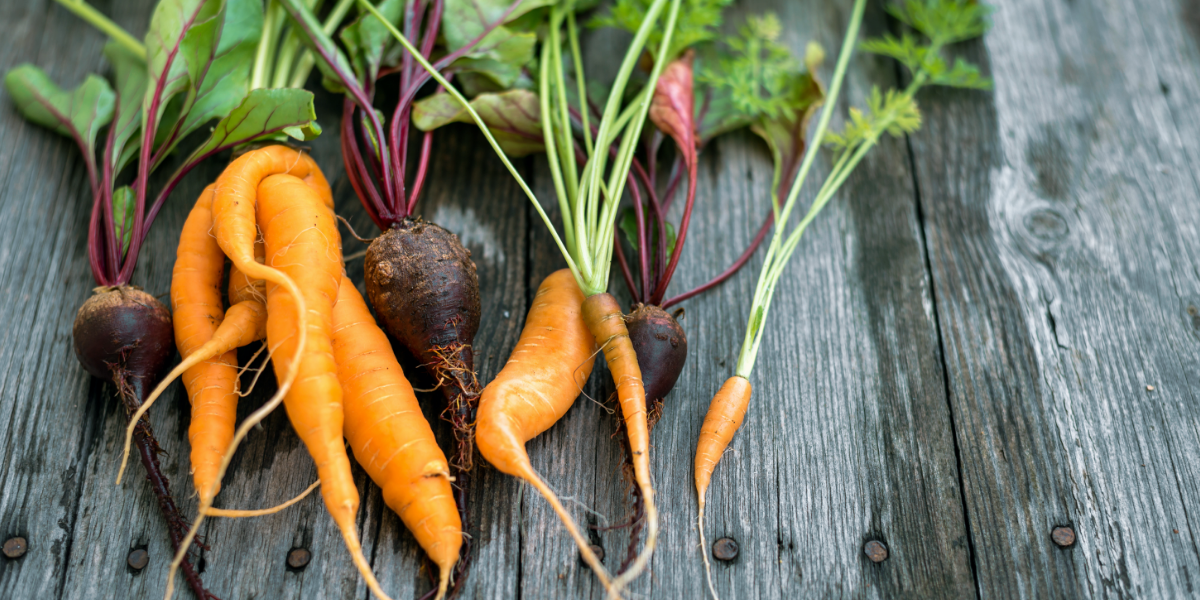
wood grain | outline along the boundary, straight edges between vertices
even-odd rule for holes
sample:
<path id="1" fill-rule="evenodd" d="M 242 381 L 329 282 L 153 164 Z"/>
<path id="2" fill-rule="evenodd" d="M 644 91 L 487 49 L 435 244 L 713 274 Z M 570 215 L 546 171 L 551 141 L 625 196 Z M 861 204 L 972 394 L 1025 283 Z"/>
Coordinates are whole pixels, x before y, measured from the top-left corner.
<path id="1" fill-rule="evenodd" d="M 997 84 L 994 94 L 930 92 L 920 96 L 927 120 L 912 142 L 945 355 L 980 595 L 987 597 L 1181 597 L 1194 594 L 1200 575 L 1195 537 L 1197 437 L 1196 332 L 1188 307 L 1195 303 L 1197 230 L 1194 115 L 1182 117 L 1155 68 L 1162 61 L 1196 56 L 1194 35 L 1189 39 L 1178 16 L 1188 3 L 1099 3 L 1030 0 L 1003 4 L 984 43 L 969 43 L 963 51 L 989 66 Z M 1052 528 L 1073 525 L 1078 541 L 1073 549 L 1059 549 L 1049 538 Z M 1185 90 L 1195 82 L 1195 62 L 1189 75 L 1172 80 Z"/>

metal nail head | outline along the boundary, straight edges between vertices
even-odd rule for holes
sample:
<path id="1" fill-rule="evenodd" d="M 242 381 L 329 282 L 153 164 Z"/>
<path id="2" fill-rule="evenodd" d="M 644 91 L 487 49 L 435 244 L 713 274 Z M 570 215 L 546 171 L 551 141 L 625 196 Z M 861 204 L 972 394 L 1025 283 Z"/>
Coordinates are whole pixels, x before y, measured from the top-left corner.
<path id="1" fill-rule="evenodd" d="M 880 563 L 887 559 L 889 555 L 888 549 L 884 543 L 876 540 L 870 540 L 864 546 L 864 552 L 869 559 L 875 563 Z"/>
<path id="2" fill-rule="evenodd" d="M 287 554 L 287 565 L 293 569 L 302 569 L 308 565 L 311 559 L 311 554 L 307 549 L 301 548 L 294 548 Z"/>
<path id="3" fill-rule="evenodd" d="M 1052 538 L 1055 544 L 1063 548 L 1067 548 L 1073 546 L 1076 540 L 1076 535 L 1071 527 L 1061 526 L 1053 529 L 1052 534 Z"/>
<path id="4" fill-rule="evenodd" d="M 723 561 L 731 561 L 737 558 L 740 550 L 738 543 L 733 539 L 728 537 L 724 537 L 717 540 L 713 543 L 712 551 L 714 558 Z"/>
<path id="5" fill-rule="evenodd" d="M 4 542 L 3 547 L 3 552 L 5 556 L 11 559 L 21 558 L 27 551 L 28 547 L 26 539 L 22 537 L 13 537 Z"/>
<path id="6" fill-rule="evenodd" d="M 139 548 L 131 551 L 127 557 L 127 563 L 130 568 L 138 572 L 147 566 L 149 561 L 148 552 L 144 549 Z"/>

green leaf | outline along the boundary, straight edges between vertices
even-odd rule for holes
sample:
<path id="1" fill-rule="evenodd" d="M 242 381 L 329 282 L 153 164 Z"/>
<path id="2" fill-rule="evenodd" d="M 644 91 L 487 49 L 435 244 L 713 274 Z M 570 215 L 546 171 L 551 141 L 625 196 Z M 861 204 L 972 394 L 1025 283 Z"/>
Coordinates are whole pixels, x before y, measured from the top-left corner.
<path id="1" fill-rule="evenodd" d="M 342 30 L 340 36 L 347 49 L 352 66 L 360 81 L 374 81 L 377 77 L 384 55 L 389 48 L 396 44 L 394 39 L 378 18 L 364 11 L 356 20 Z M 399 26 L 401 20 L 404 4 L 401 0 L 385 0 L 374 5 L 390 22 Z"/>
<path id="2" fill-rule="evenodd" d="M 939 46 L 982 36 L 990 26 L 989 16 L 993 10 L 991 6 L 972 0 L 906 0 L 887 5 L 887 11 L 897 19 L 919 31 Z"/>
<path id="3" fill-rule="evenodd" d="M 814 44 L 809 46 L 807 58 L 808 69 L 794 74 L 786 84 L 787 96 L 782 97 L 781 109 L 774 115 L 764 112 L 750 128 L 766 142 L 771 150 L 775 167 L 772 188 L 772 197 L 781 204 L 780 191 L 790 189 L 791 184 L 799 169 L 807 147 L 807 128 L 812 115 L 824 101 L 824 89 L 812 74 L 816 70 L 824 56 L 819 47 Z"/>
<path id="4" fill-rule="evenodd" d="M 240 103 L 248 91 L 251 68 L 257 45 L 263 29 L 263 13 L 261 0 L 225 0 L 217 14 L 203 22 L 192 26 L 185 35 L 181 51 L 187 66 L 189 82 L 186 99 L 181 111 L 184 116 L 173 143 L 177 144 L 190 133 L 212 120 L 225 116 Z"/>
<path id="5" fill-rule="evenodd" d="M 797 76 L 804 69 L 788 48 L 778 41 L 783 25 L 772 12 L 749 17 L 736 36 L 727 39 L 724 48 L 708 47 L 699 56 L 695 75 L 698 98 L 695 104 L 703 114 L 699 127 L 701 141 L 707 141 L 725 132 L 740 128 L 764 118 L 772 119 L 789 118 L 791 100 L 798 93 L 793 87 L 801 84 Z M 810 52 L 819 53 L 820 47 L 813 44 Z"/>
<path id="6" fill-rule="evenodd" d="M 312 139 L 321 133 L 317 124 L 312 93 L 304 90 L 289 88 L 278 89 L 253 89 L 243 101 L 214 127 L 211 137 L 190 154 L 188 163 L 200 160 L 214 153 L 243 144 L 263 139 L 276 139 L 280 133 L 304 141 Z"/>
<path id="7" fill-rule="evenodd" d="M 636 217 L 636 213 L 633 207 L 627 207 L 623 209 L 618 225 L 635 253 L 639 251 L 638 236 Z M 656 259 L 658 244 L 658 227 L 649 220 L 649 207 L 644 207 L 647 217 L 648 239 L 651 249 L 650 257 L 652 261 Z M 666 221 L 665 225 L 666 237 L 666 256 L 669 257 L 673 253 L 676 242 L 676 232 L 672 223 Z"/>
<path id="8" fill-rule="evenodd" d="M 147 83 L 147 67 L 144 60 L 121 44 L 111 41 L 104 46 L 104 54 L 114 68 L 116 83 L 116 116 L 112 126 L 114 139 L 112 157 L 114 174 L 119 174 L 131 159 L 140 144 L 140 136 L 136 136 L 142 125 L 142 101 Z"/>
<path id="9" fill-rule="evenodd" d="M 668 59 L 673 59 L 686 49 L 695 45 L 716 39 L 722 22 L 722 12 L 733 0 L 683 0 L 668 54 Z M 617 0 L 608 13 L 594 18 L 587 24 L 591 27 L 611 27 L 624 29 L 630 32 L 636 32 L 645 19 L 653 0 Z M 662 28 L 657 28 L 651 33 L 646 46 L 647 50 L 652 53 L 656 52 L 662 41 Z"/>
<path id="10" fill-rule="evenodd" d="M 112 192 L 114 235 L 121 235 L 122 247 L 122 256 L 127 251 L 131 241 L 135 220 L 136 196 L 130 186 L 121 186 Z"/>
<path id="11" fill-rule="evenodd" d="M 147 53 L 148 81 L 143 102 L 143 112 L 149 113 L 152 106 L 157 105 L 154 117 L 156 124 L 172 98 L 187 88 L 189 75 L 187 61 L 183 56 L 183 39 L 192 25 L 202 23 L 215 15 L 219 8 L 219 0 L 161 0 L 155 8 L 145 39 Z"/>
<path id="12" fill-rule="evenodd" d="M 95 156 L 95 140 L 100 129 L 112 120 L 116 95 L 105 80 L 95 75 L 88 75 L 81 84 L 72 90 L 66 91 L 57 86 L 40 68 L 24 63 L 11 71 L 5 76 L 5 84 L 19 111 L 29 120 L 74 139 L 84 153 L 90 165 L 94 166 Z"/>
<path id="13" fill-rule="evenodd" d="M 904 65 L 911 71 L 915 72 L 926 59 L 930 46 L 922 44 L 914 37 L 905 33 L 901 38 L 897 38 L 887 33 L 881 38 L 870 39 L 861 43 L 860 48 L 865 52 L 891 57 Z"/>
<path id="14" fill-rule="evenodd" d="M 511 157 L 523 156 L 544 151 L 544 140 L 542 136 L 540 107 L 538 95 L 522 88 L 496 93 L 484 93 L 471 100 L 470 105 L 482 119 L 504 151 Z M 468 112 L 449 94 L 442 92 L 428 97 L 414 104 L 412 117 L 414 126 L 423 131 L 429 131 L 453 122 L 470 123 L 474 121 Z"/>
<path id="15" fill-rule="evenodd" d="M 537 37 L 534 31 L 520 29 L 514 25 L 510 26 L 500 25 L 490 32 L 464 56 L 453 63 L 451 69 L 458 71 L 471 71 L 488 77 L 504 90 L 511 87 L 521 75 L 522 68 L 533 60 Z M 448 51 L 455 51 L 464 47 L 485 31 L 488 26 L 502 17 L 512 2 L 508 0 L 446 0 L 441 27 Z M 530 11 L 555 4 L 558 0 L 524 0 L 508 17 L 505 23 L 510 24 Z"/>

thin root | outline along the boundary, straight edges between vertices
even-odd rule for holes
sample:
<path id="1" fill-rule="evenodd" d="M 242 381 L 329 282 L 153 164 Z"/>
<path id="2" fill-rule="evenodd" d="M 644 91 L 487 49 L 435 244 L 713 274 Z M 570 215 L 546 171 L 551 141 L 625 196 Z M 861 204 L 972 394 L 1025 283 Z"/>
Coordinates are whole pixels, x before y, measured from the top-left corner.
<path id="1" fill-rule="evenodd" d="M 278 505 L 269 508 L 253 510 L 242 510 L 214 508 L 210 507 L 205 510 L 206 516 L 233 518 L 242 518 L 264 516 L 274 514 L 283 510 L 301 501 L 320 485 L 319 480 L 312 484 L 304 491 L 297 496 Z"/>

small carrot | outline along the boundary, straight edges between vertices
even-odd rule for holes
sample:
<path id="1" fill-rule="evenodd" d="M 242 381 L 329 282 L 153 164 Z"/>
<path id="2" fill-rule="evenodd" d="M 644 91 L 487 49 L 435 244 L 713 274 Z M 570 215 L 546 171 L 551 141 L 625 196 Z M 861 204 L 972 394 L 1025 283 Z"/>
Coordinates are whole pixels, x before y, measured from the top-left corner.
<path id="1" fill-rule="evenodd" d="M 630 567 L 614 581 L 615 594 L 619 594 L 625 585 L 637 577 L 645 568 L 656 546 L 658 531 L 658 515 L 649 470 L 649 429 L 647 419 L 646 398 L 639 364 L 625 324 L 623 311 L 614 297 L 607 293 L 598 293 L 588 297 L 582 304 L 582 319 L 602 349 L 615 385 L 632 457 L 635 481 L 641 493 L 646 513 L 647 537 L 644 547 Z"/>
<path id="2" fill-rule="evenodd" d="M 453 494 L 448 463 L 394 354 L 389 339 L 379 327 L 353 282 L 343 277 L 333 311 L 333 351 L 344 400 L 344 432 L 358 462 L 381 489 L 385 503 L 396 512 L 440 571 L 437 599 L 444 597 L 463 542 L 461 522 Z"/>
<path id="3" fill-rule="evenodd" d="M 706 492 L 716 465 L 744 420 L 753 389 L 747 378 L 736 375 L 727 379 L 711 402 L 701 428 L 695 460 L 694 475 L 698 501 L 698 522 L 701 545 L 701 554 L 704 561 L 710 590 L 714 598 L 718 598 L 712 579 L 704 530 L 704 516 Z"/>
<path id="4" fill-rule="evenodd" d="M 612 585 L 609 575 L 554 492 L 547 486 L 534 469 L 525 448 L 525 444 L 557 422 L 574 403 L 591 373 L 596 352 L 593 335 L 589 332 L 580 314 L 583 295 L 570 270 L 563 269 L 549 275 L 539 287 L 521 335 L 506 365 L 483 390 L 478 409 L 476 427 L 476 443 L 481 455 L 500 471 L 527 481 L 545 497 L 575 541 L 584 560 L 595 572 L 607 591 Z"/>

